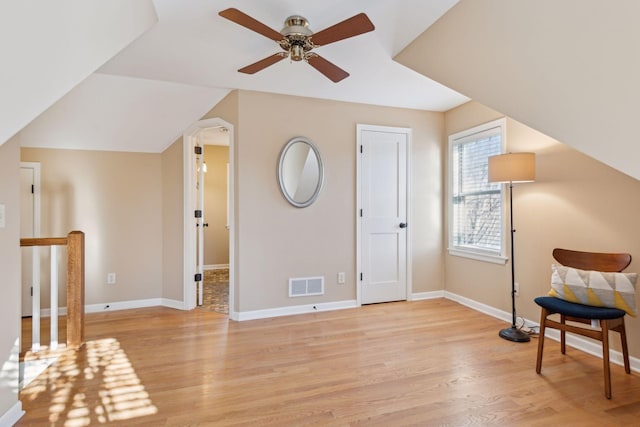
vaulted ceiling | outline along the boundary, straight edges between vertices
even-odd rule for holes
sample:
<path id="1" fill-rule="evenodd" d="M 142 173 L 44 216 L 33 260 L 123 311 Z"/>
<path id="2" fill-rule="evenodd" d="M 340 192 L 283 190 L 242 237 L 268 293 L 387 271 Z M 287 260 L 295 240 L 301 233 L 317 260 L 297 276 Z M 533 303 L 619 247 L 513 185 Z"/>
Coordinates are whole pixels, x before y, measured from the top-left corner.
<path id="1" fill-rule="evenodd" d="M 55 7 L 43 5 L 36 15 L 29 6 L 19 5 L 2 5 L 0 36 L 9 53 L 8 69 L 0 72 L 0 82 L 4 94 L 0 102 L 0 113 L 11 119 L 0 122 L 0 142 L 20 131 L 23 146 L 154 152 L 162 151 L 231 90 L 242 89 L 361 103 L 438 111 L 444 111 L 466 102 L 468 98 L 396 62 L 392 58 L 456 4 L 458 0 L 370 0 L 366 2 L 335 0 L 288 0 L 256 1 L 193 0 L 181 2 L 170 0 L 137 1 L 111 0 L 93 8 L 78 0 L 60 0 Z M 374 31 L 313 50 L 350 73 L 350 77 L 338 83 L 333 83 L 307 64 L 284 60 L 254 75 L 241 74 L 236 70 L 280 51 L 272 40 L 220 17 L 217 12 L 233 6 L 279 32 L 285 18 L 296 13 L 309 19 L 311 29 L 316 32 L 361 12 L 366 13 L 376 27 Z"/>
<path id="2" fill-rule="evenodd" d="M 611 2 L 596 0 L 549 0 L 527 1 L 499 0 L 462 0 L 394 59 L 476 100 L 635 178 L 640 180 L 640 148 L 636 128 L 638 105 L 640 97 L 640 27 L 636 24 L 640 11 L 640 3 L 636 0 L 618 0 Z"/>

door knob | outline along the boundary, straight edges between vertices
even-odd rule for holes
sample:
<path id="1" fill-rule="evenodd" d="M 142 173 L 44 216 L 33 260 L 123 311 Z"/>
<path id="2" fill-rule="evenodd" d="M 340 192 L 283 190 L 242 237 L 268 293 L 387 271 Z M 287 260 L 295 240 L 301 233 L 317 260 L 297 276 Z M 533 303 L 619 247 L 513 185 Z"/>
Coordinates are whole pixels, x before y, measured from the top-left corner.
<path id="1" fill-rule="evenodd" d="M 406 228 L 407 226 L 407 224 L 403 222 L 399 224 L 399 227 L 402 228 Z"/>

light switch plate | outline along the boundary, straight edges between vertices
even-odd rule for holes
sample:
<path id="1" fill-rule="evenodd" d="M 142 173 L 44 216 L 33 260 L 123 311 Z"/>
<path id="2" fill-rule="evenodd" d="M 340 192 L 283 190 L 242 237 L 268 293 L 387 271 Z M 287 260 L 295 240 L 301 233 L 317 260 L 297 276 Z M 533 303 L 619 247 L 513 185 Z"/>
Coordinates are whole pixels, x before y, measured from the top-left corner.
<path id="1" fill-rule="evenodd" d="M 5 228 L 6 226 L 6 205 L 4 204 L 0 204 L 0 228 Z"/>

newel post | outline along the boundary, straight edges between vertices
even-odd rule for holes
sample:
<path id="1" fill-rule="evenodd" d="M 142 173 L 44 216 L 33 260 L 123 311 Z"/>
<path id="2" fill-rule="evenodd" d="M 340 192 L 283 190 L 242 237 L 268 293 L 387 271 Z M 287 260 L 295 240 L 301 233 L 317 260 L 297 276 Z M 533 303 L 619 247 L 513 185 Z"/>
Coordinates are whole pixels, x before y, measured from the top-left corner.
<path id="1" fill-rule="evenodd" d="M 68 234 L 68 240 L 67 253 L 68 257 L 67 272 L 68 276 L 67 281 L 67 348 L 73 348 L 78 349 L 84 344 L 85 336 L 84 330 L 85 304 L 85 276 L 84 233 L 80 231 L 73 231 Z"/>

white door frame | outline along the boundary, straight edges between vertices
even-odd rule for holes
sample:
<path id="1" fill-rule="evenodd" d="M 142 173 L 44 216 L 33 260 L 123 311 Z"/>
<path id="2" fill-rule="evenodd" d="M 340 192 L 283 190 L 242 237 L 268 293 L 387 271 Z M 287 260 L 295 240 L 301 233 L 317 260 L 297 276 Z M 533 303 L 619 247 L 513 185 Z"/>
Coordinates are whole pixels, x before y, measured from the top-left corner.
<path id="1" fill-rule="evenodd" d="M 33 238 L 41 237 L 41 166 L 40 162 L 20 162 L 20 169 L 33 169 L 33 183 L 34 187 L 33 196 L 33 210 L 32 214 L 33 224 Z M 32 259 L 32 284 L 39 287 L 40 277 L 40 255 L 39 247 L 34 245 Z M 40 306 L 40 302 L 34 299 L 32 302 L 32 309 L 31 316 L 39 318 Z M 24 284 L 21 280 L 21 298 L 22 296 L 22 287 Z M 34 295 L 36 291 L 39 296 L 39 289 L 34 289 Z M 22 300 L 21 302 L 21 314 L 22 312 Z"/>
<path id="2" fill-rule="evenodd" d="M 33 169 L 34 177 L 34 223 L 33 227 L 34 233 L 34 237 L 40 237 L 41 229 L 41 188 L 40 190 L 41 182 L 41 164 L 38 162 L 20 162 L 20 168 Z"/>
<path id="3" fill-rule="evenodd" d="M 356 298 L 358 307 L 362 305 L 362 282 L 359 277 L 362 271 L 361 222 L 360 211 L 362 208 L 361 192 L 362 178 L 361 152 L 362 136 L 362 131 L 372 131 L 398 133 L 406 134 L 407 138 L 406 163 L 406 221 L 408 225 L 406 236 L 406 290 L 407 300 L 412 300 L 412 230 L 413 224 L 411 214 L 412 201 L 411 197 L 412 191 L 411 156 L 412 148 L 412 129 L 408 128 L 381 126 L 362 124 L 357 124 L 356 153 L 356 223 L 356 257 L 357 291 Z"/>
<path id="4" fill-rule="evenodd" d="M 197 134 L 203 129 L 215 127 L 226 127 L 229 131 L 229 201 L 228 205 L 229 215 L 229 318 L 236 320 L 237 316 L 234 309 L 235 305 L 235 276 L 234 272 L 235 260 L 235 210 L 234 203 L 235 197 L 234 190 L 235 186 L 234 177 L 235 164 L 234 159 L 234 128 L 232 124 L 220 118 L 213 118 L 198 121 L 185 130 L 183 134 L 184 208 L 184 218 L 183 231 L 184 235 L 183 264 L 183 298 L 185 311 L 196 308 L 196 292 L 193 267 L 196 261 L 196 227 L 194 227 L 194 209 L 196 198 L 195 180 L 196 166 L 194 151 Z"/>

